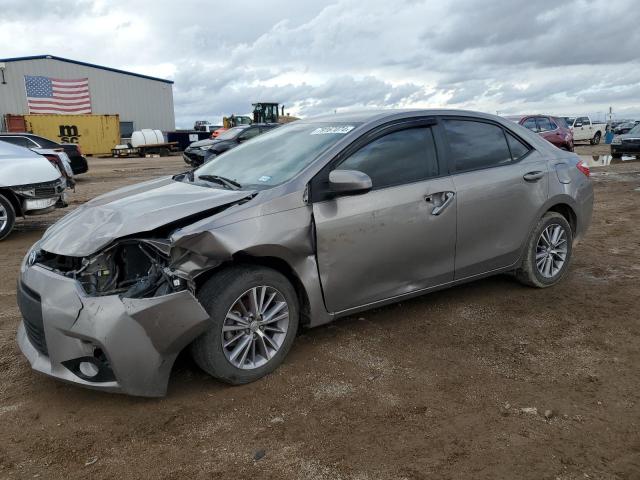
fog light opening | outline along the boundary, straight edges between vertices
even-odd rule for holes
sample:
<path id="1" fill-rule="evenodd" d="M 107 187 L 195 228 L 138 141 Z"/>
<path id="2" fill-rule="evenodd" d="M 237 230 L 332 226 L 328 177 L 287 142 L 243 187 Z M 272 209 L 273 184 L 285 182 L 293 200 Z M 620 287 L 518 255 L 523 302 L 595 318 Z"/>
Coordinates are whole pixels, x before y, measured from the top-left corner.
<path id="1" fill-rule="evenodd" d="M 79 363 L 79 370 L 85 377 L 92 378 L 99 374 L 99 370 L 98 366 L 91 362 L 84 361 Z"/>
<path id="2" fill-rule="evenodd" d="M 73 373 L 80 378 L 84 380 L 96 383 L 111 382 L 116 380 L 113 372 L 109 364 L 106 360 L 106 356 L 101 349 L 97 348 L 94 351 L 94 356 L 87 356 L 65 361 L 61 363 Z"/>

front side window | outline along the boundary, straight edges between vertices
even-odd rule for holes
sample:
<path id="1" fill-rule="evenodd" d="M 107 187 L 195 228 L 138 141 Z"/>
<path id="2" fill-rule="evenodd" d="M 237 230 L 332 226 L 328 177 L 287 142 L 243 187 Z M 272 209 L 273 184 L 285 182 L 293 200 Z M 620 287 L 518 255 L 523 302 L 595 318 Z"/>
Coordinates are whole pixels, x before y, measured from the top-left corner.
<path id="1" fill-rule="evenodd" d="M 444 127 L 449 145 L 451 156 L 457 172 L 486 168 L 510 163 L 512 159 L 502 127 L 493 124 L 470 120 L 444 120 Z"/>
<path id="2" fill-rule="evenodd" d="M 524 121 L 523 126 L 528 129 L 537 133 L 538 129 L 535 118 L 531 117 Z"/>
<path id="3" fill-rule="evenodd" d="M 537 120 L 540 132 L 544 132 L 553 130 L 551 123 L 547 117 L 538 117 Z"/>
<path id="4" fill-rule="evenodd" d="M 418 127 L 390 133 L 375 140 L 358 150 L 337 167 L 337 169 L 348 170 L 356 170 L 365 173 L 371 178 L 374 189 L 414 182 L 438 175 L 438 166 L 434 140 L 431 128 L 427 127 Z"/>

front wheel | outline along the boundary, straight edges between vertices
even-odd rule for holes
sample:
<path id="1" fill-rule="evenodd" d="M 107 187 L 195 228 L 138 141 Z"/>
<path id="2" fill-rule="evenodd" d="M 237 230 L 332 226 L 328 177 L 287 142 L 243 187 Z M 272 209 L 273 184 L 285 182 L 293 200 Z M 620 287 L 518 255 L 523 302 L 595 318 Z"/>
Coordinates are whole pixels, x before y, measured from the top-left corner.
<path id="1" fill-rule="evenodd" d="M 4 195 L 0 194 L 0 240 L 2 240 L 9 235 L 12 230 L 15 223 L 16 216 L 13 206 L 9 200 Z"/>
<path id="2" fill-rule="evenodd" d="M 560 281 L 566 273 L 572 253 L 573 233 L 570 226 L 565 217 L 556 212 L 547 212 L 540 220 L 532 233 L 527 245 L 524 258 L 521 266 L 516 273 L 518 280 L 527 285 L 539 288 L 544 288 L 554 285 Z"/>
<path id="3" fill-rule="evenodd" d="M 214 377 L 231 384 L 242 384 L 254 381 L 270 373 L 280 365 L 292 346 L 299 323 L 299 306 L 295 290 L 286 277 L 273 269 L 256 266 L 235 266 L 219 272 L 205 283 L 198 294 L 198 299 L 210 316 L 209 329 L 192 343 L 191 352 L 196 363 L 206 372 Z"/>

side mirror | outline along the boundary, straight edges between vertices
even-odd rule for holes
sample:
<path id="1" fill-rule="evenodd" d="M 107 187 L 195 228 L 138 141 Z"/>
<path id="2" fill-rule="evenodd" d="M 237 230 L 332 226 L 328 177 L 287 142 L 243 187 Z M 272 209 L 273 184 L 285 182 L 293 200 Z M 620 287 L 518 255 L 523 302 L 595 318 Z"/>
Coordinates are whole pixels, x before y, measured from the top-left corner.
<path id="1" fill-rule="evenodd" d="M 372 189 L 372 180 L 368 175 L 362 172 L 354 170 L 332 170 L 329 175 L 329 186 L 331 192 L 337 195 L 343 195 L 365 193 Z"/>

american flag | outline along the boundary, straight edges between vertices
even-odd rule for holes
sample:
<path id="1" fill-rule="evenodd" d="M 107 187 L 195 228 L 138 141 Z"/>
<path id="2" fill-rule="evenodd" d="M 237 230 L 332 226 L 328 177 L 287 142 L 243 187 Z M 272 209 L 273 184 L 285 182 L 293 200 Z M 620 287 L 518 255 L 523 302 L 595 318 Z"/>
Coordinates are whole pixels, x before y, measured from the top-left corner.
<path id="1" fill-rule="evenodd" d="M 25 75 L 25 84 L 29 113 L 36 114 L 91 114 L 91 101 L 88 82 L 88 78 L 76 79 L 59 79 L 40 76 L 29 76 Z"/>

